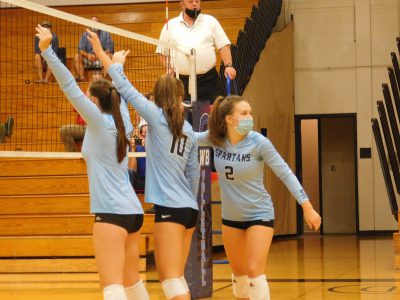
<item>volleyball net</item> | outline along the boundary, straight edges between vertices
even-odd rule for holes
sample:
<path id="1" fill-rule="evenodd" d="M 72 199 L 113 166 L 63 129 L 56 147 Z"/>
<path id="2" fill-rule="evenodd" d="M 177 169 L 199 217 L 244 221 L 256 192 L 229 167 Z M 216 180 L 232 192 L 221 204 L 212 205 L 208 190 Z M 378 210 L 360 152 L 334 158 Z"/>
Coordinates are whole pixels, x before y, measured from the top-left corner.
<path id="1" fill-rule="evenodd" d="M 35 45 L 35 27 L 39 24 L 49 27 L 53 35 L 52 47 L 62 61 L 75 77 L 84 93 L 92 80 L 106 75 L 96 57 L 82 55 L 81 49 L 85 52 L 88 42 L 83 35 L 87 28 L 97 29 L 104 49 L 111 54 L 115 51 L 130 50 L 130 54 L 124 67 L 126 75 L 136 88 L 143 94 L 151 93 L 157 77 L 173 69 L 179 77 L 176 61 L 176 57 L 187 59 L 190 66 L 192 82 L 191 86 L 195 86 L 195 52 L 191 49 L 177 49 L 158 40 L 105 24 L 90 17 L 85 18 L 24 0 L 0 0 L 0 156 L 11 153 L 16 156 L 27 156 L 27 152 L 68 152 L 61 136 L 61 128 L 68 124 L 84 126 L 71 105 L 62 92 L 52 75 L 48 73 L 46 64 L 38 54 Z M 130 107 L 132 124 L 138 127 L 138 118 L 134 110 Z M 195 89 L 190 91 L 194 101 L 196 97 Z M 71 158 L 77 155 L 71 153 Z"/>

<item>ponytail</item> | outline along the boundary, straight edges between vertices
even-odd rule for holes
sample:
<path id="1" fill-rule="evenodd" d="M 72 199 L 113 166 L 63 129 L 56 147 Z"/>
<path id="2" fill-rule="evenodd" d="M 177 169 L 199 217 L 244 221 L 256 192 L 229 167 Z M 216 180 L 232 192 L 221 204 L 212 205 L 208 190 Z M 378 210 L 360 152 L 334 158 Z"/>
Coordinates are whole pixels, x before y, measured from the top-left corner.
<path id="1" fill-rule="evenodd" d="M 111 88 L 110 96 L 112 113 L 114 121 L 117 131 L 117 152 L 118 162 L 121 163 L 126 156 L 127 152 L 127 146 L 129 145 L 129 141 L 126 136 L 125 132 L 125 128 L 120 110 L 120 101 L 121 103 L 120 97 L 115 88 Z"/>
<path id="2" fill-rule="evenodd" d="M 182 82 L 178 79 L 170 75 L 162 75 L 156 82 L 154 89 L 154 93 L 155 103 L 158 107 L 162 108 L 170 130 L 172 134 L 176 139 L 182 137 L 182 132 L 184 123 L 184 119 L 182 107 L 182 101 L 184 94 L 184 87 Z"/>
<path id="3" fill-rule="evenodd" d="M 209 139 L 211 143 L 215 146 L 220 147 L 224 145 L 227 134 L 227 124 L 225 118 L 226 116 L 231 114 L 236 103 L 243 101 L 247 101 L 243 97 L 234 95 L 230 96 L 224 97 L 221 96 L 216 99 L 213 106 L 210 116 L 208 125 L 209 131 Z"/>
<path id="4" fill-rule="evenodd" d="M 129 145 L 129 141 L 125 134 L 125 128 L 120 110 L 120 104 L 121 100 L 119 95 L 115 88 L 110 81 L 102 79 L 98 79 L 93 82 L 90 86 L 90 94 L 98 98 L 100 107 L 103 112 L 108 113 L 112 115 L 114 120 L 115 126 L 117 130 L 117 154 L 118 162 L 121 163 L 126 156 L 127 152 L 127 146 Z"/>

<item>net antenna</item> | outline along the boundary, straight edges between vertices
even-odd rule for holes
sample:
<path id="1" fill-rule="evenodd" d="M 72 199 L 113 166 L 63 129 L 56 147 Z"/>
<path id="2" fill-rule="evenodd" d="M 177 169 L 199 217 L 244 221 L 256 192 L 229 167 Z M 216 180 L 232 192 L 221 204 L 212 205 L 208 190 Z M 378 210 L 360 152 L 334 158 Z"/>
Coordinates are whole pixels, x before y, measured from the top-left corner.
<path id="1" fill-rule="evenodd" d="M 132 50 L 124 66 L 127 76 L 138 90 L 144 94 L 152 92 L 155 80 L 170 68 L 174 68 L 175 73 L 179 76 L 177 58 L 187 60 L 190 70 L 190 78 L 195 72 L 195 52 L 190 48 L 179 47 L 121 28 L 104 24 L 113 22 L 112 15 L 102 14 L 104 20 L 97 22 L 76 15 L 28 1 L 18 0 L 0 0 L 0 157 L 54 157 L 54 152 L 59 152 L 60 157 L 67 158 L 76 158 L 77 153 L 67 152 L 64 141 L 60 135 L 60 128 L 67 124 L 75 124 L 76 113 L 52 77 L 45 83 L 38 81 L 39 71 L 43 69 L 37 67 L 36 63 L 41 62 L 41 57 L 35 55 L 35 28 L 37 24 L 42 24 L 46 21 L 50 23 L 52 34 L 57 36 L 59 44 L 58 56 L 76 78 L 80 79 L 79 60 L 78 49 L 82 35 L 87 28 L 93 28 L 110 33 L 112 44 L 109 53 L 123 49 Z M 90 82 L 99 76 L 106 76 L 100 66 L 89 67 L 83 66 L 86 81 L 78 82 L 81 89 L 86 92 Z M 156 52 L 156 48 L 162 48 L 164 54 L 168 59 L 165 66 Z M 7 128 L 9 117 L 13 118 L 13 128 Z M 134 111 L 130 108 L 132 121 L 135 125 Z M 196 91 L 189 90 L 195 102 Z M 126 29 L 130 24 L 120 25 Z M 69 11 L 75 11 L 73 6 Z M 45 65 L 42 72 L 46 72 Z"/>
<path id="2" fill-rule="evenodd" d="M 171 57 L 170 55 L 166 55 L 166 71 L 168 74 L 174 71 L 173 69 L 173 65 L 171 61 Z M 165 25 L 167 30 L 169 30 L 168 25 L 169 19 L 169 15 L 168 0 L 166 0 L 165 13 Z M 178 73 L 178 69 L 176 72 L 176 76 L 179 77 Z"/>

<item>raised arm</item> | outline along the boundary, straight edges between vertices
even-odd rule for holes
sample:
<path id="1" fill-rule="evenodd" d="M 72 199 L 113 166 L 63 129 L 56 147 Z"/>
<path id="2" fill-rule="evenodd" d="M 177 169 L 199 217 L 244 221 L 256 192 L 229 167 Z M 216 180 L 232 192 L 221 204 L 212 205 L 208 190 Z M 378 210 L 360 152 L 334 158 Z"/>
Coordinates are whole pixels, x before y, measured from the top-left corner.
<path id="1" fill-rule="evenodd" d="M 142 94 L 135 89 L 123 72 L 123 65 L 125 62 L 126 58 L 130 51 L 124 51 L 124 50 L 116 52 L 111 59 L 103 49 L 96 33 L 87 30 L 88 34 L 88 39 L 91 44 L 96 55 L 99 58 L 111 77 L 118 91 L 124 99 L 131 103 L 135 110 L 151 125 L 154 121 L 158 121 L 159 118 L 157 106 L 152 102 L 147 100 Z"/>
<path id="2" fill-rule="evenodd" d="M 58 57 L 59 49 L 59 40 L 57 35 L 55 33 L 52 41 L 52 47 L 53 51 L 57 54 Z"/>
<path id="3" fill-rule="evenodd" d="M 38 33 L 36 35 L 39 39 L 39 46 L 42 56 L 46 61 L 57 81 L 60 87 L 68 99 L 78 112 L 84 119 L 86 123 L 94 127 L 100 125 L 102 122 L 102 114 L 98 107 L 91 101 L 86 96 L 81 90 L 74 79 L 74 78 L 70 72 L 58 58 L 50 46 L 50 43 L 52 39 L 52 34 L 45 28 L 44 28 L 39 25 L 36 29 Z"/>
<path id="4" fill-rule="evenodd" d="M 125 99 L 122 97 L 120 97 L 121 101 L 120 106 L 121 117 L 122 116 L 125 128 L 125 131 L 128 139 L 130 139 L 131 136 L 134 129 L 134 128 L 131 121 L 130 116 L 129 110 Z"/>
<path id="5" fill-rule="evenodd" d="M 105 34 L 104 49 L 107 54 L 113 54 L 114 52 L 114 43 L 111 37 L 110 33 L 106 32 L 103 34 Z"/>

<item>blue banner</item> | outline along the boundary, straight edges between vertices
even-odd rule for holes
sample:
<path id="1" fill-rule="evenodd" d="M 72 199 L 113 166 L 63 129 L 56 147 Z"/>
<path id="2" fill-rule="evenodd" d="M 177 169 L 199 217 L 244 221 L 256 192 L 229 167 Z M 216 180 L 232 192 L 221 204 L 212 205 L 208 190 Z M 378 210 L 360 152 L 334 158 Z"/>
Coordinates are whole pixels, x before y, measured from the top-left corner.
<path id="1" fill-rule="evenodd" d="M 193 235 L 190 253 L 186 264 L 185 273 L 185 277 L 188 283 L 192 299 L 207 298 L 212 296 L 213 281 L 212 264 L 212 226 L 211 203 L 211 149 L 207 147 L 199 147 L 200 179 L 199 193 L 197 198 L 199 206 L 199 217 L 198 224 Z M 194 103 L 192 110 L 193 127 L 195 131 L 207 131 L 209 110 L 210 106 L 208 101 L 199 101 Z"/>

